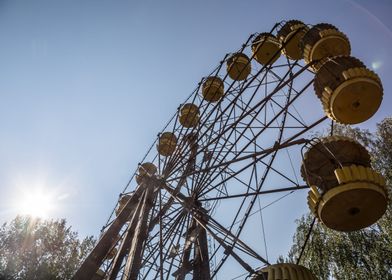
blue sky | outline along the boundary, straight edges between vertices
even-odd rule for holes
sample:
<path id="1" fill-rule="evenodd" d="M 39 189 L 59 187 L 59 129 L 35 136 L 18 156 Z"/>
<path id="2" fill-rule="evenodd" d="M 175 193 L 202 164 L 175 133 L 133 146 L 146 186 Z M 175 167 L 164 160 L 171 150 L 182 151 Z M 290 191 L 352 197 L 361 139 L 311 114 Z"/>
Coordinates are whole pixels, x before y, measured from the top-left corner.
<path id="1" fill-rule="evenodd" d="M 392 59 L 390 52 L 392 48 L 392 2 L 388 0 L 336 1 L 208 1 L 42 0 L 0 0 L 0 190 L 0 222 L 10 221 L 16 214 L 14 203 L 23 191 L 41 187 L 55 194 L 56 201 L 49 217 L 65 217 L 72 226 L 83 235 L 90 234 L 97 235 L 112 209 L 118 196 L 144 154 L 168 119 L 191 92 L 202 77 L 211 71 L 226 53 L 238 49 L 251 33 L 269 31 L 276 22 L 288 19 L 299 19 L 310 24 L 329 22 L 339 27 L 350 38 L 353 55 L 359 58 L 380 75 L 384 86 L 384 101 L 376 115 L 360 126 L 373 129 L 377 122 L 390 115 Z M 287 233 L 286 245 L 291 239 L 291 233 Z M 299 212 L 307 212 L 304 204 Z"/>

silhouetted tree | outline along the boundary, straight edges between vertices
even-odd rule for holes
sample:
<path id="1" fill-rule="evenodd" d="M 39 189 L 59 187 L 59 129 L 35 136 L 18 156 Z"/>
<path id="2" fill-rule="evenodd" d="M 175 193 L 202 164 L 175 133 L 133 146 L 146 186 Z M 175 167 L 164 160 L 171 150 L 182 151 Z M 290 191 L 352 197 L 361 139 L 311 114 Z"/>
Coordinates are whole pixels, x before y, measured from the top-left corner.
<path id="1" fill-rule="evenodd" d="M 71 227 L 66 225 L 66 220 L 45 220 L 34 218 L 27 216 L 18 216 L 9 223 L 3 224 L 0 228 L 0 279 L 9 280 L 7 279 L 39 280 L 55 280 L 70 279 L 84 258 L 94 245 L 94 241 L 93 237 L 87 237 L 82 240 L 79 239 L 77 233 L 71 230 Z"/>

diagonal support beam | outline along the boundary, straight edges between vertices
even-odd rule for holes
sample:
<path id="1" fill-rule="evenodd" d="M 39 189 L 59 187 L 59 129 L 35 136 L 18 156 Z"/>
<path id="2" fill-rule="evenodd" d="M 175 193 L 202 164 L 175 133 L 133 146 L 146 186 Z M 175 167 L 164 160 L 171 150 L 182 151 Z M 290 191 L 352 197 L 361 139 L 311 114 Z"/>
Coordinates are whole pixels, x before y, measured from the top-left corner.
<path id="1" fill-rule="evenodd" d="M 129 218 L 134 212 L 134 210 L 143 191 L 143 189 L 140 185 L 135 191 L 122 210 L 119 214 L 107 228 L 99 240 L 94 248 L 86 258 L 81 266 L 75 274 L 71 280 L 81 280 L 92 279 L 102 264 L 106 256 L 117 240 L 117 237 L 121 229 L 128 220 L 129 222 Z"/>
<path id="2" fill-rule="evenodd" d="M 192 268 L 191 269 L 192 264 L 191 263 L 190 258 L 194 236 L 193 231 L 195 230 L 196 226 L 196 221 L 192 219 L 192 222 L 191 222 L 189 227 L 188 227 L 186 235 L 186 239 L 182 256 L 180 268 L 172 275 L 176 277 L 176 280 L 184 280 L 186 275 L 190 272 Z"/>
<path id="3" fill-rule="evenodd" d="M 138 277 L 141 266 L 143 254 L 143 248 L 148 235 L 148 219 L 150 210 L 152 209 L 157 192 L 155 192 L 155 183 L 153 178 L 144 178 L 145 182 L 143 184 L 146 188 L 143 199 L 139 215 L 135 215 L 137 222 L 136 226 L 134 230 L 134 235 L 132 240 L 132 244 L 130 250 L 124 270 L 122 280 L 130 280 L 137 279 Z"/>
<path id="4" fill-rule="evenodd" d="M 143 203 L 143 201 L 139 199 L 139 202 L 132 216 L 132 218 L 124 236 L 123 241 L 120 246 L 120 248 L 114 260 L 111 268 L 109 272 L 109 276 L 108 278 L 109 280 L 113 280 L 117 279 L 117 276 L 122 266 L 123 261 L 125 257 L 129 252 L 130 248 L 132 244 L 132 240 L 134 236 L 135 230 Z M 142 196 L 143 198 L 144 194 L 144 192 Z"/>

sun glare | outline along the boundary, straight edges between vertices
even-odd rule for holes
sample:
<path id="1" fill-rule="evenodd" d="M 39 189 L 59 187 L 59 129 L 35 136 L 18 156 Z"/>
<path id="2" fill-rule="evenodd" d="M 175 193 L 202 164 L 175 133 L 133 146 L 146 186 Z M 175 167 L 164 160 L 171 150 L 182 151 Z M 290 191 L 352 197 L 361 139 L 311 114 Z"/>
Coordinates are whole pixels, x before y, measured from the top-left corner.
<path id="1" fill-rule="evenodd" d="M 382 65 L 383 64 L 382 61 L 375 61 L 371 63 L 371 68 L 372 66 L 373 70 L 378 70 Z"/>
<path id="2" fill-rule="evenodd" d="M 31 215 L 29 216 L 44 218 L 48 216 L 52 209 L 54 205 L 53 199 L 50 194 L 46 193 L 41 190 L 36 190 L 24 193 L 18 200 L 17 207 L 18 214 L 27 215 Z"/>

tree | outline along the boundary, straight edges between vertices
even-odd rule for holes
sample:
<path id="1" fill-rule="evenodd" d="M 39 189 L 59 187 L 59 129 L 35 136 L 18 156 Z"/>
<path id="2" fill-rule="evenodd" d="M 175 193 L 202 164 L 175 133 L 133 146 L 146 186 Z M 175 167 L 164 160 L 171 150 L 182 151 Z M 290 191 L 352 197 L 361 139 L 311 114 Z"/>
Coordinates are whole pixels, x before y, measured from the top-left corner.
<path id="1" fill-rule="evenodd" d="M 316 222 L 313 227 L 312 233 L 299 263 L 309 268 L 322 280 L 335 279 L 349 280 L 354 279 L 358 280 L 379 279 L 392 279 L 392 207 L 390 198 L 390 204 L 384 216 L 375 224 L 368 228 L 356 232 L 344 233 L 331 230 Z M 391 195 L 392 171 L 392 118 L 385 118 L 377 127 L 376 133 L 372 134 L 367 130 L 338 125 L 334 127 L 334 134 L 348 136 L 357 140 L 369 149 L 372 159 L 372 167 L 385 177 Z M 300 253 L 314 218 L 312 214 L 307 214 L 297 221 L 297 229 L 293 239 L 293 245 L 288 255 L 289 261 L 296 262 Z"/>
<path id="2" fill-rule="evenodd" d="M 79 240 L 77 233 L 71 230 L 71 227 L 66 225 L 66 220 L 43 220 L 26 216 L 18 216 L 9 223 L 3 224 L 0 229 L 0 280 L 17 279 L 31 280 L 40 279 L 55 280 L 70 279 L 82 261 L 94 245 L 94 240 L 92 236 Z"/>

